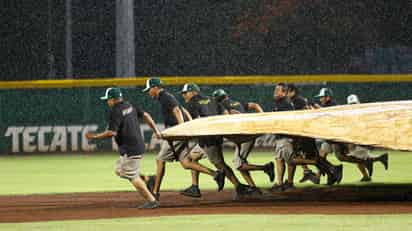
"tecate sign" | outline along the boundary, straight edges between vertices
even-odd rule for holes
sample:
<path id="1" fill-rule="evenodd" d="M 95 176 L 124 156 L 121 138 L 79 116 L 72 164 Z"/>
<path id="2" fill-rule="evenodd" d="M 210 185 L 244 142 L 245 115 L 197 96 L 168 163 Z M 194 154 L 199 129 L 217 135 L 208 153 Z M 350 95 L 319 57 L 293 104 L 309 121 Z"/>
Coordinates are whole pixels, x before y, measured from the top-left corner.
<path id="1" fill-rule="evenodd" d="M 63 152 L 70 151 L 92 151 L 96 149 L 96 145 L 91 143 L 85 138 L 85 134 L 89 132 L 96 132 L 99 125 L 91 124 L 89 125 L 56 126 L 9 126 L 3 136 L 11 138 L 11 152 L 15 153 L 24 152 L 52 152 L 59 151 Z"/>

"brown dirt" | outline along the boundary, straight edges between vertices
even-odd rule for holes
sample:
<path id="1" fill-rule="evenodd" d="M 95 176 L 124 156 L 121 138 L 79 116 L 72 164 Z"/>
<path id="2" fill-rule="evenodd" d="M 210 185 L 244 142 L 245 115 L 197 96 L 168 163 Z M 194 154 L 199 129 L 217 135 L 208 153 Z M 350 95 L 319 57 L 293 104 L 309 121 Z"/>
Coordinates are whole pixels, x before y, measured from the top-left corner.
<path id="1" fill-rule="evenodd" d="M 211 191 L 204 191 L 202 199 L 194 199 L 182 196 L 177 192 L 162 192 L 161 199 L 161 208 L 154 210 L 144 210 L 136 208 L 144 202 L 141 197 L 135 192 L 82 193 L 46 195 L 8 196 L 0 196 L 0 222 L 18 222 L 87 219 L 127 217 L 140 217 L 176 215 L 211 214 L 361 214 L 412 213 L 411 187 L 376 187 L 367 188 L 351 187 L 311 188 L 297 189 L 291 192 L 281 193 L 271 193 L 267 192 L 262 196 L 256 196 L 234 201 L 232 192 L 228 191 L 219 192 Z"/>

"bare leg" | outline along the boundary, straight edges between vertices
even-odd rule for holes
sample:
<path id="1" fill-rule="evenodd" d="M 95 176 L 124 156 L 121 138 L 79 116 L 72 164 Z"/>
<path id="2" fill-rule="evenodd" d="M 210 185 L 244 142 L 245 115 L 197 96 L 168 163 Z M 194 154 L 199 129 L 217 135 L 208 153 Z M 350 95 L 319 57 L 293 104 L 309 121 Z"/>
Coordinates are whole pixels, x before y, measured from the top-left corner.
<path id="1" fill-rule="evenodd" d="M 156 174 L 156 178 L 153 190 L 155 192 L 153 193 L 158 193 L 160 190 L 161 183 L 163 179 L 163 177 L 165 173 L 165 161 L 160 160 L 156 160 L 157 167 Z"/>
<path id="2" fill-rule="evenodd" d="M 243 163 L 238 170 L 241 171 L 263 171 L 265 168 L 265 166 L 261 165 L 256 165 L 245 163 Z"/>
<path id="3" fill-rule="evenodd" d="M 189 158 L 188 157 L 180 161 L 181 165 L 186 169 L 190 169 L 195 171 L 210 175 L 210 176 L 214 176 L 216 172 L 211 169 L 204 166 L 197 162 L 193 161 Z"/>
<path id="4" fill-rule="evenodd" d="M 153 195 L 150 192 L 147 187 L 145 183 L 140 177 L 137 177 L 129 182 L 133 183 L 132 184 L 141 195 L 144 198 L 148 201 L 155 201 L 155 199 Z"/>
<path id="5" fill-rule="evenodd" d="M 240 172 L 242 176 L 248 184 L 248 185 L 252 187 L 256 187 L 255 183 L 249 172 L 250 171 L 240 170 Z"/>
<path id="6" fill-rule="evenodd" d="M 366 168 L 363 164 L 359 164 L 358 162 L 357 166 L 359 170 L 364 178 L 369 178 L 369 175 Z"/>
<path id="7" fill-rule="evenodd" d="M 288 183 L 293 185 L 295 172 L 296 168 L 296 165 L 290 164 L 288 164 L 288 180 L 287 178 Z"/>
<path id="8" fill-rule="evenodd" d="M 216 168 L 224 171 L 226 176 L 232 184 L 236 187 L 238 187 L 240 184 L 239 180 L 238 180 L 233 171 L 225 162 L 222 163 L 214 164 Z"/>
<path id="9" fill-rule="evenodd" d="M 277 177 L 277 181 L 278 185 L 282 185 L 283 184 L 283 180 L 285 171 L 285 165 L 283 160 L 281 159 L 276 159 L 277 165 L 276 163 Z"/>

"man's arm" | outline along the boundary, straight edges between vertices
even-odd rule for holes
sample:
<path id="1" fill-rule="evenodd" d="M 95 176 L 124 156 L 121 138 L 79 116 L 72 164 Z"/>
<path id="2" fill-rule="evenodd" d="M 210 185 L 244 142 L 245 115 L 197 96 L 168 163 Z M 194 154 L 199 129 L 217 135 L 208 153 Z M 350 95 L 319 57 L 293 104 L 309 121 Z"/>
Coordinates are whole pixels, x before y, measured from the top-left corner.
<path id="1" fill-rule="evenodd" d="M 185 123 L 184 122 L 184 120 L 182 112 L 179 107 L 180 106 L 175 106 L 173 109 L 173 113 L 178 123 L 179 124 Z"/>
<path id="2" fill-rule="evenodd" d="M 192 120 L 193 120 L 191 114 L 183 107 L 182 106 L 182 110 L 184 114 L 185 114 L 189 121 Z"/>
<path id="3" fill-rule="evenodd" d="M 85 135 L 87 139 L 99 139 L 110 138 L 116 135 L 116 133 L 110 130 L 107 130 L 101 133 L 86 133 Z"/>
<path id="4" fill-rule="evenodd" d="M 255 112 L 260 113 L 264 112 L 262 108 L 259 104 L 251 102 L 249 102 L 248 105 L 247 103 L 248 109 L 253 109 Z"/>
<path id="5" fill-rule="evenodd" d="M 154 121 L 149 113 L 145 112 L 143 114 L 143 119 L 146 124 L 151 128 L 154 133 L 156 137 L 156 138 L 160 139 L 161 138 L 161 134 Z"/>

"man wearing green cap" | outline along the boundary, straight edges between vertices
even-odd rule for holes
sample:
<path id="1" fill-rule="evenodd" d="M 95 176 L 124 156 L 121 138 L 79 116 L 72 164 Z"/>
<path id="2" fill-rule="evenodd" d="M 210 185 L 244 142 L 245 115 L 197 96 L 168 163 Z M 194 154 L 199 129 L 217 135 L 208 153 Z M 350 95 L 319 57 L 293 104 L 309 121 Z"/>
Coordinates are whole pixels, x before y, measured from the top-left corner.
<path id="1" fill-rule="evenodd" d="M 247 159 L 255 143 L 255 139 L 251 140 L 240 145 L 240 149 L 236 145 L 233 161 L 234 166 L 241 174 L 251 188 L 259 192 L 253 179 L 250 174 L 250 171 L 264 171 L 268 175 L 271 182 L 273 182 L 274 178 L 274 163 L 270 162 L 264 165 L 258 165 L 250 164 Z M 233 100 L 223 89 L 218 89 L 214 91 L 212 95 L 218 103 L 222 106 L 224 110 L 224 114 L 234 114 L 245 113 L 248 111 L 252 110 L 259 113 L 263 112 L 263 110 L 259 104 L 251 102 L 246 103 L 242 103 L 238 101 Z"/>
<path id="2" fill-rule="evenodd" d="M 194 197 L 200 197 L 201 195 L 198 186 L 198 172 L 200 172 L 213 176 L 218 186 L 218 190 L 222 190 L 224 186 L 224 178 L 225 176 L 223 171 L 214 171 L 204 166 L 197 163 L 197 159 L 193 158 L 191 154 L 196 151 L 199 150 L 196 144 L 190 144 L 184 141 L 173 141 L 173 149 L 166 140 L 162 145 L 156 159 L 157 167 L 157 171 L 155 183 L 153 190 L 157 198 L 159 195 L 160 187 L 164 174 L 166 161 L 179 161 L 185 169 L 190 169 L 195 171 L 192 175 L 192 185 L 186 189 L 182 191 L 183 195 Z M 159 102 L 165 126 L 167 128 L 180 124 L 192 118 L 184 113 L 184 110 L 174 96 L 163 88 L 161 80 L 158 78 L 151 78 L 146 81 L 146 87 L 143 91 L 148 93 L 150 97 L 151 97 Z"/>
<path id="3" fill-rule="evenodd" d="M 140 161 L 143 157 L 143 154 L 145 150 L 144 141 L 141 132 L 139 119 L 143 119 L 151 128 L 156 135 L 160 137 L 160 132 L 157 128 L 151 116 L 147 113 L 125 101 L 123 99 L 122 93 L 119 88 L 108 88 L 105 93 L 106 94 L 99 99 L 106 101 L 110 108 L 109 121 L 109 126 L 107 130 L 101 133 L 86 133 L 86 139 L 101 139 L 114 137 L 119 148 L 120 158 L 117 162 L 115 173 L 122 178 L 128 179 L 147 201 L 139 208 L 150 209 L 159 207 L 159 203 L 149 191 L 143 179 L 147 179 L 147 177 L 140 175 Z"/>
<path id="4" fill-rule="evenodd" d="M 223 138 L 220 136 L 208 136 L 210 137 L 200 138 L 199 140 L 199 144 L 203 149 L 206 153 L 210 162 L 218 169 L 224 172 L 229 180 L 230 180 L 235 187 L 236 193 L 236 197 L 251 193 L 250 192 L 250 187 L 247 186 L 240 183 L 236 176 L 234 174 L 232 170 L 224 161 L 222 146 L 223 142 Z M 196 84 L 192 83 L 188 83 L 183 86 L 181 93 L 186 103 L 187 109 L 193 119 L 223 114 L 223 108 L 212 98 L 204 96 L 200 94 L 200 88 Z"/>

